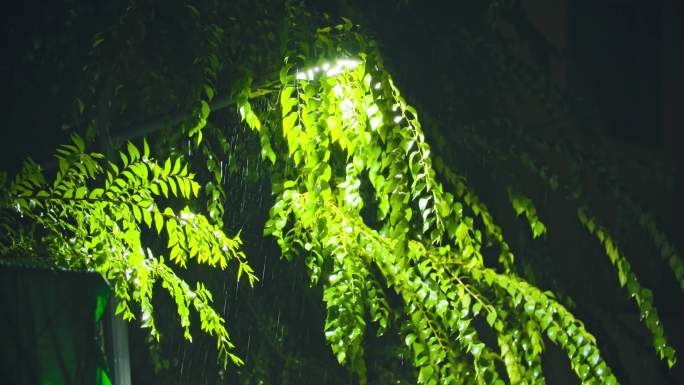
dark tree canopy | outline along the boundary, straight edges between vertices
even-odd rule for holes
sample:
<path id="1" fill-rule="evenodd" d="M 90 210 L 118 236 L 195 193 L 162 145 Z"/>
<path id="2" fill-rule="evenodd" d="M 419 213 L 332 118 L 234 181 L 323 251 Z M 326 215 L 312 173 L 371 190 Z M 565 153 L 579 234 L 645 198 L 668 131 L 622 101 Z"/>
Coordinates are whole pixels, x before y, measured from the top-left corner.
<path id="1" fill-rule="evenodd" d="M 0 252 L 2 264 L 39 264 L 100 273 L 120 300 L 117 312 L 132 323 L 133 377 L 140 383 L 320 384 L 528 384 L 581 383 L 585 384 L 676 383 L 684 378 L 677 357 L 683 347 L 684 269 L 679 218 L 669 197 L 677 197 L 680 180 L 667 114 L 659 113 L 670 100 L 657 84 L 668 72 L 669 46 L 655 50 L 652 42 L 671 41 L 667 24 L 678 8 L 665 0 L 649 7 L 623 6 L 628 16 L 612 15 L 604 5 L 558 2 L 559 10 L 531 1 L 469 1 L 452 4 L 407 1 L 156 1 L 135 0 L 107 2 L 66 2 L 12 10 L 3 26 L 8 45 L 1 69 L 7 86 L 3 127 L 15 135 L 2 159 L 9 174 L 1 174 Z M 635 54 L 659 56 L 655 62 L 618 60 Z M 550 27 L 550 20 L 564 20 L 565 28 Z M 21 165 L 13 159 L 31 156 Z"/>

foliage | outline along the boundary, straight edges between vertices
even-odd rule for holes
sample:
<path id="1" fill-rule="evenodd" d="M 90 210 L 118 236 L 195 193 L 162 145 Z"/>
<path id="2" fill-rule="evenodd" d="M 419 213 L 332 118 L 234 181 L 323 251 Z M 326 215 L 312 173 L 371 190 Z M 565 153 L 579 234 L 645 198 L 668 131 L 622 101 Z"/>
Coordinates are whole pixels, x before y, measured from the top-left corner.
<path id="1" fill-rule="evenodd" d="M 675 362 L 675 350 L 668 344 L 652 292 L 641 285 L 608 225 L 599 226 L 600 211 L 592 211 L 592 197 L 583 180 L 587 169 L 595 170 L 613 186 L 621 185 L 610 162 L 560 141 L 546 142 L 516 126 L 513 118 L 493 117 L 477 124 L 461 125 L 451 116 L 433 124 L 406 102 L 385 63 L 378 44 L 348 18 L 330 26 L 330 17 L 295 1 L 276 7 L 267 2 L 238 1 L 233 4 L 170 4 L 182 18 L 159 57 L 174 57 L 176 44 L 189 48 L 192 57 L 167 62 L 143 55 L 148 41 L 135 28 L 155 7 L 134 1 L 114 29 L 95 38 L 92 50 L 96 64 L 122 44 L 134 51 L 112 64 L 131 80 L 112 79 L 119 120 L 137 121 L 170 107 L 190 112 L 163 125 L 155 150 L 167 158 L 155 163 L 145 141 L 142 152 L 129 142 L 119 154 L 122 163 L 103 162 L 103 155 L 88 152 L 79 136 L 58 150 L 59 172 L 50 184 L 30 160 L 9 189 L 4 207 L 16 207 L 42 229 L 36 245 L 43 246 L 57 265 L 96 270 L 114 285 L 124 318 L 134 318 L 131 302 L 139 305 L 143 324 L 159 339 L 153 315 L 152 286 L 159 280 L 175 301 L 184 336 L 190 339 L 190 306 L 200 315 L 201 329 L 215 337 L 222 357 L 240 365 L 224 325 L 224 317 L 211 307 L 212 295 L 202 282 L 193 290 L 164 260 L 186 267 L 189 260 L 223 269 L 235 261 L 238 281 L 244 273 L 250 285 L 257 279 L 242 253 L 240 236 L 227 237 L 222 229 L 249 221 L 236 206 L 225 207 L 236 187 L 226 181 L 236 174 L 251 188 L 266 179 L 273 196 L 263 233 L 273 237 L 285 259 L 306 270 L 313 293 L 322 299 L 326 317 L 319 326 L 336 360 L 354 373 L 359 383 L 371 382 L 372 333 L 387 340 L 398 333 L 400 344 L 391 354 L 410 357 L 420 384 L 545 384 L 541 358 L 549 341 L 565 353 L 577 377 L 585 384 L 617 384 L 616 378 L 591 331 L 576 316 L 564 292 L 536 280 L 529 263 L 529 250 L 503 235 L 507 227 L 495 220 L 491 189 L 477 190 L 471 180 L 504 164 L 516 171 L 498 178 L 504 198 L 517 216 L 525 215 L 525 241 L 544 243 L 554 232 L 533 187 L 521 181 L 523 173 L 548 192 L 562 196 L 564 204 L 577 210 L 580 225 L 597 239 L 617 272 L 617 281 L 636 302 L 657 353 L 671 367 Z M 530 93 L 554 119 L 563 119 L 568 110 L 558 91 L 548 86 L 545 74 L 499 46 L 486 44 L 464 33 L 459 43 L 492 64 L 495 83 Z M 615 201 L 636 219 L 684 288 L 684 264 L 652 213 L 641 207 L 623 187 L 610 189 Z M 76 125 L 88 134 L 105 136 L 96 89 L 106 89 L 109 64 L 87 68 L 85 94 L 77 100 Z M 280 355 L 291 366 L 302 364 L 275 340 L 258 359 L 249 378 L 257 378 L 269 356 Z M 12 232 L 8 229 L 3 251 L 35 247 L 22 232 Z M 491 2 L 488 11 L 494 32 L 513 1 Z M 176 205 L 180 199 L 193 199 L 193 208 L 206 204 L 208 218 Z M 540 153 L 559 153 L 568 164 L 548 164 Z M 186 161 L 200 164 L 198 177 L 188 172 Z M 239 120 L 253 132 L 253 137 L 240 136 Z M 252 309 L 260 323 L 281 323 L 260 318 L 263 309 Z M 473 178 L 465 172 L 481 159 Z M 154 238 L 161 239 L 166 248 L 155 248 Z M 232 84 L 230 94 L 223 85 L 227 78 Z M 401 381 L 388 374 L 386 383 Z M 220 109 L 235 104 L 235 112 Z"/>
<path id="2" fill-rule="evenodd" d="M 630 264 L 621 253 L 617 245 L 606 229 L 596 224 L 594 218 L 589 218 L 584 208 L 578 209 L 578 216 L 580 221 L 590 234 L 594 234 L 603 246 L 612 264 L 616 267 L 620 286 L 625 287 L 630 296 L 634 298 L 639 306 L 640 316 L 653 336 L 653 346 L 663 360 L 665 358 L 671 367 L 675 361 L 675 353 L 673 348 L 667 345 L 664 335 L 664 331 L 656 309 L 653 304 L 653 294 L 651 290 L 641 287 L 634 272 L 631 269 Z"/>
<path id="3" fill-rule="evenodd" d="M 225 365 L 229 361 L 239 364 L 242 360 L 230 351 L 234 348 L 221 316 L 211 307 L 212 295 L 200 281 L 194 289 L 167 264 L 163 255 L 155 255 L 143 239 L 145 231 L 160 238 L 163 231 L 167 240 L 167 260 L 184 268 L 189 261 L 225 269 L 230 261 L 237 263 L 238 280 L 244 273 L 251 285 L 256 279 L 239 248 L 241 244 L 239 235 L 231 238 L 201 215 L 193 213 L 187 206 L 179 210 L 161 204 L 164 200 L 174 198 L 190 199 L 198 195 L 199 185 L 180 158 L 159 163 L 150 156 L 149 145 L 145 141 L 142 152 L 130 142 L 125 151 L 119 152 L 120 164 L 109 162 L 106 168 L 102 166 L 104 155 L 86 151 L 84 141 L 77 135 L 72 135 L 72 143 L 61 146 L 56 152 L 59 165 L 54 181 L 48 182 L 39 166 L 29 159 L 8 190 L 4 207 L 15 208 L 18 213 L 31 219 L 44 231 L 36 241 L 46 249 L 53 264 L 67 268 L 97 271 L 110 283 L 119 302 L 115 311 L 128 321 L 136 317 L 131 308 L 132 302 L 139 306 L 142 325 L 158 341 L 160 336 L 156 326 L 152 302 L 154 285 L 159 282 L 174 300 L 185 337 L 190 341 L 190 308 L 199 314 L 202 330 L 216 338 L 217 347 Z M 9 246 L 2 250 L 4 255 L 13 254 L 15 247 Z"/>
<path id="4" fill-rule="evenodd" d="M 482 233 L 451 194 L 444 190 L 433 169 L 430 147 L 425 140 L 416 110 L 405 102 L 383 65 L 375 44 L 356 31 L 349 21 L 333 27 L 319 28 L 312 43 L 298 45 L 285 53 L 283 84 L 280 99 L 284 143 L 276 159 L 286 164 L 282 177 L 272 188 L 277 195 L 265 233 L 275 236 L 285 255 L 305 255 L 314 285 L 329 265 L 323 298 L 327 306 L 326 337 L 340 363 L 349 365 L 365 383 L 362 345 L 358 336 L 365 334 L 367 313 L 384 328 L 390 308 L 377 317 L 377 303 L 386 304 L 387 300 L 376 295 L 385 289 L 372 287 L 379 282 L 386 282 L 403 300 L 403 315 L 400 320 L 406 343 L 413 352 L 419 383 L 497 383 L 502 381 L 495 362 L 503 358 L 509 380 L 514 383 L 543 381 L 538 361 L 528 359 L 510 343 L 512 334 L 522 346 L 532 346 L 534 359 L 543 350 L 541 333 L 565 350 L 578 377 L 585 383 L 614 383 L 618 382 L 599 353 L 595 338 L 553 297 L 517 278 L 508 252 L 501 260 L 502 275 L 484 266 L 482 254 Z M 636 297 L 655 339 L 654 346 L 671 367 L 674 362 L 674 351 L 668 347 L 648 290 L 641 291 L 634 278 L 628 292 Z M 526 214 L 534 239 L 546 232 L 529 197 L 509 191 L 510 201 L 517 214 Z M 499 334 L 499 354 L 480 340 L 472 322 L 480 316 Z M 485 232 L 507 248 L 485 208 L 478 207 L 476 198 L 470 195 L 467 204 L 485 218 Z M 607 248 L 622 277 L 630 274 L 626 263 L 617 257 L 611 242 Z M 442 170 L 463 195 L 466 184 L 441 163 Z M 239 110 L 252 128 L 260 129 L 255 119 L 243 104 Z M 368 277 L 376 268 L 381 277 Z M 518 322 L 528 316 L 525 325 Z"/>

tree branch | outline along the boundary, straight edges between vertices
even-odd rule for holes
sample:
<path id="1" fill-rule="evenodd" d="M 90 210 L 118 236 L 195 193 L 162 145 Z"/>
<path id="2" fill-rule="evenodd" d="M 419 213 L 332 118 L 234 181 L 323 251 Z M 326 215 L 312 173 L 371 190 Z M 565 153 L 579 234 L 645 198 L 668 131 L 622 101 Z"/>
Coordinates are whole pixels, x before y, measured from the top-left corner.
<path id="1" fill-rule="evenodd" d="M 173 113 L 160 115 L 140 124 L 130 126 L 124 130 L 121 134 L 112 139 L 116 147 L 129 140 L 159 131 L 165 127 L 174 126 L 182 122 L 190 117 L 190 112 L 184 111 Z M 236 98 L 231 95 L 221 95 L 209 103 L 211 110 L 214 111 L 220 110 L 236 104 Z M 275 82 L 267 82 L 262 87 L 258 87 L 250 94 L 250 98 L 254 98 L 273 93 L 276 90 L 268 88 Z"/>

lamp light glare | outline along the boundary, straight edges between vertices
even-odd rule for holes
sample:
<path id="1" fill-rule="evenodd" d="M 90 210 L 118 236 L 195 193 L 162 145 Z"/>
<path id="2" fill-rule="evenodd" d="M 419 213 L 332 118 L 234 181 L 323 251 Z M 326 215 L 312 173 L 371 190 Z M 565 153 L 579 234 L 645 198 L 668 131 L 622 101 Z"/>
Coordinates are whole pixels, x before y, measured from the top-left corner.
<path id="1" fill-rule="evenodd" d="M 297 80 L 314 80 L 315 76 L 320 72 L 325 74 L 326 77 L 333 77 L 342 73 L 346 70 L 350 70 L 361 64 L 361 61 L 354 59 L 342 58 L 344 59 L 339 59 L 332 64 L 327 62 L 309 69 L 301 72 L 297 72 L 296 77 Z"/>

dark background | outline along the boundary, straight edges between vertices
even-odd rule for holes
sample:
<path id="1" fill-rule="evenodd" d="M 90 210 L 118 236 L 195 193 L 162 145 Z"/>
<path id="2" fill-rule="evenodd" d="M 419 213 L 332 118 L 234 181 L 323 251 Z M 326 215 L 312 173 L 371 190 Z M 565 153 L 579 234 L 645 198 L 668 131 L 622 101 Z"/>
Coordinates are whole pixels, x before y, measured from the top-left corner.
<path id="1" fill-rule="evenodd" d="M 675 0 L 636 1 L 624 0 L 591 1 L 587 0 L 526 0 L 522 23 L 527 25 L 527 39 L 548 61 L 559 85 L 570 92 L 594 120 L 593 126 L 607 135 L 626 151 L 637 157 L 661 156 L 675 176 L 676 187 L 667 199 L 676 219 L 684 217 L 684 205 L 678 197 L 684 196 L 681 174 L 684 167 L 684 158 L 679 148 L 682 141 L 684 77 L 682 3 Z M 66 140 L 68 127 L 63 127 L 65 112 L 72 109 L 83 67 L 86 63 L 93 35 L 112 23 L 119 17 L 123 2 L 66 0 L 49 2 L 30 0 L 6 5 L 2 13 L 2 54 L 0 59 L 2 148 L 0 162 L 6 170 L 16 170 L 25 156 L 46 161 L 55 145 Z M 381 1 L 343 1 L 325 2 L 328 9 L 336 13 L 367 20 L 388 53 L 388 65 L 402 81 L 406 93 L 418 104 L 426 107 L 439 106 L 440 83 L 449 72 L 449 56 L 459 55 L 444 48 L 455 25 L 473 24 L 473 13 L 464 13 L 465 5 L 453 11 L 447 2 L 435 1 Z M 479 5 L 469 7 L 478 12 Z"/>
<path id="2" fill-rule="evenodd" d="M 634 174 L 634 186 L 656 212 L 680 250 L 684 250 L 681 233 L 684 226 L 684 155 L 681 150 L 684 126 L 684 22 L 684 3 L 676 0 L 645 1 L 527 0 L 516 19 L 516 30 L 530 54 L 537 62 L 550 68 L 554 80 L 571 98 L 574 110 L 582 124 L 577 131 L 602 137 L 621 156 L 661 165 L 673 176 L 674 188 L 670 190 L 653 189 L 647 182 L 649 175 Z M 22 159 L 29 156 L 41 163 L 48 161 L 56 145 L 66 141 L 70 127 L 63 126 L 79 88 L 83 65 L 87 62 L 92 36 L 117 20 L 124 3 L 115 1 L 49 1 L 28 0 L 7 5 L 3 10 L 0 79 L 2 90 L 0 122 L 0 166 L 11 173 L 17 170 Z M 484 6 L 476 2 L 465 2 L 457 8 L 448 2 L 380 0 L 325 2 L 319 5 L 335 15 L 344 15 L 369 28 L 382 45 L 388 67 L 395 76 L 407 100 L 437 119 L 452 108 L 478 117 L 479 101 L 487 98 L 477 86 L 460 79 L 456 68 L 465 65 L 459 56 L 466 56 L 452 45 L 453 34 L 461 26 L 479 27 Z M 621 337 L 611 333 L 611 322 L 621 319 L 630 337 L 622 350 L 613 353 L 623 363 L 616 370 L 625 383 L 676 383 L 684 378 L 680 362 L 674 372 L 667 372 L 659 362 L 643 358 L 654 354 L 635 316 L 633 306 L 597 300 L 585 315 L 594 319 L 591 324 L 618 342 Z M 656 302 L 675 346 L 681 353 L 684 348 L 681 326 L 684 322 L 681 293 L 664 270 L 651 266 L 661 261 L 645 253 L 634 266 L 644 266 L 645 281 L 656 288 Z M 574 288 L 578 300 L 593 297 L 592 287 L 577 278 L 585 266 L 567 268 L 566 284 Z M 154 379 L 142 348 L 133 344 L 133 355 L 139 355 L 138 379 Z M 292 305 L 301 311 L 321 306 L 306 302 L 318 295 L 314 293 Z M 550 250 L 578 247 L 574 239 L 556 240 Z M 299 274 L 288 265 L 275 265 L 273 270 L 291 278 Z M 552 360 L 548 367 L 562 374 L 548 377 L 562 379 L 569 368 Z M 277 291 L 277 273 L 265 285 Z M 237 343 L 246 346 L 245 334 L 237 330 Z M 193 355 L 192 351 L 179 346 L 177 353 Z M 454 99 L 450 95 L 464 95 L 468 98 Z M 560 271 L 571 264 L 560 262 Z M 291 315 L 291 323 L 296 323 L 297 317 Z"/>

